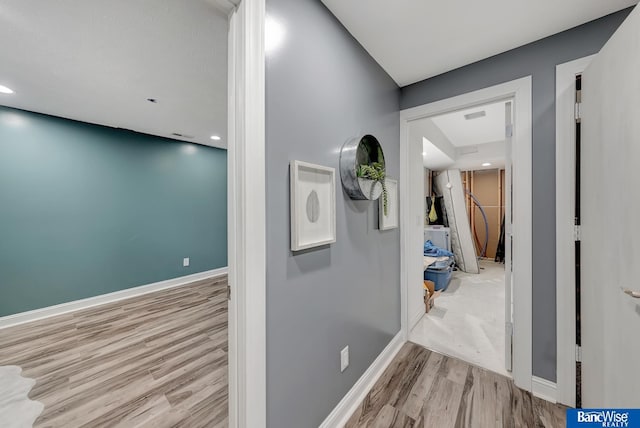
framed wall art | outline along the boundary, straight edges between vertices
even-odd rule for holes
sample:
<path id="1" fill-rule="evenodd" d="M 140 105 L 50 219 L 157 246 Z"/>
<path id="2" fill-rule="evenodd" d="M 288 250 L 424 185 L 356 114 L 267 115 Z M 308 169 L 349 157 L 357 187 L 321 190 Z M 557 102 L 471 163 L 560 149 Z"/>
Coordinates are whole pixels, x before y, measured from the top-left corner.
<path id="1" fill-rule="evenodd" d="M 326 167 L 296 160 L 290 162 L 290 200 L 291 222 L 291 251 L 299 251 L 336 242 L 336 199 L 335 168 Z"/>

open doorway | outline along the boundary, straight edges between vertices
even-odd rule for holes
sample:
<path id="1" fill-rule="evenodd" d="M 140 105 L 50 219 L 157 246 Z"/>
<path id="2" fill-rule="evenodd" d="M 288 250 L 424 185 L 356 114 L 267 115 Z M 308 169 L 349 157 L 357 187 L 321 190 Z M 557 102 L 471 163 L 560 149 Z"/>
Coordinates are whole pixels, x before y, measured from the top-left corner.
<path id="1" fill-rule="evenodd" d="M 504 364 L 502 372 L 510 369 L 515 385 L 530 392 L 535 381 L 532 375 L 531 346 L 532 342 L 531 307 L 532 283 L 531 277 L 532 265 L 531 230 L 532 226 L 531 127 L 531 76 L 400 111 L 401 155 L 400 197 L 402 239 L 401 248 L 402 331 L 409 340 L 418 340 L 410 334 L 425 316 L 424 289 L 424 238 L 427 209 L 424 157 L 424 132 L 416 132 L 425 124 L 437 129 L 433 120 L 450 113 L 466 110 L 477 113 L 479 107 L 502 102 L 504 107 L 503 140 L 511 139 L 511 144 L 504 144 L 504 181 L 511 184 L 512 192 L 505 192 L 503 213 L 511 215 L 513 222 L 505 221 L 505 271 L 511 274 L 504 276 L 504 306 L 501 312 L 505 314 L 503 326 L 504 348 Z M 492 163 L 493 169 L 502 169 L 491 161 L 472 157 L 483 152 L 468 153 L 469 148 L 443 145 L 431 140 L 443 154 L 452 159 L 440 168 L 449 172 L 440 174 L 434 179 L 443 181 L 439 186 L 452 194 L 449 203 L 455 212 L 464 214 L 455 217 L 456 231 L 451 233 L 452 253 L 457 243 L 459 252 L 464 254 L 465 269 L 472 272 L 475 264 L 477 276 L 481 270 L 477 260 L 476 245 L 473 241 L 460 169 L 455 174 L 446 169 L 466 157 L 473 159 L 475 167 L 458 166 L 466 171 L 482 169 L 482 163 Z M 449 342 L 456 339 L 449 333 Z M 457 234 L 468 235 L 463 240 Z"/>
<path id="2" fill-rule="evenodd" d="M 432 350 L 457 358 L 510 377 L 510 352 L 506 353 L 505 324 L 510 321 L 511 292 L 506 292 L 505 271 L 506 251 L 505 224 L 510 218 L 506 210 L 511 193 L 511 183 L 505 168 L 510 164 L 510 137 L 507 125 L 510 120 L 512 99 L 505 99 L 418 120 L 411 124 L 413 137 L 422 139 L 424 175 L 424 277 L 429 300 L 425 301 L 425 313 L 410 333 L 409 339 Z"/>
<path id="3" fill-rule="evenodd" d="M 227 169 L 238 176 L 246 171 L 227 164 L 226 148 L 243 151 L 245 126 L 228 127 L 229 106 L 240 109 L 248 104 L 235 93 L 251 94 L 229 60 L 246 55 L 237 40 L 252 41 L 238 25 L 250 5 L 237 9 L 232 3 L 202 0 L 183 5 L 164 1 L 154 5 L 116 1 L 96 6 L 78 2 L 45 5 L 16 1 L 3 7 L 0 30 L 8 44 L 3 51 L 2 83 L 7 85 L 0 100 L 0 169 L 7 187 L 0 188 L 0 199 L 12 201 L 12 211 L 2 209 L 0 329 L 4 348 L 0 356 L 0 397 L 14 394 L 18 384 L 30 384 L 18 401 L 0 402 L 0 419 L 22 426 L 136 425 L 236 426 L 241 406 L 236 397 L 249 395 L 228 368 L 243 364 L 234 333 L 246 327 L 244 312 L 228 309 L 227 266 Z M 236 279 L 246 266 L 237 262 L 230 264 Z M 253 399 L 250 410 L 260 418 L 260 400 Z M 252 61 L 243 60 L 243 71 L 251 71 Z M 238 123 L 246 123 L 244 114 L 233 113 Z M 234 290 L 234 304 L 237 308 L 242 293 Z M 264 67 L 263 55 L 250 55 Z M 253 73 L 251 82 L 260 82 L 261 73 Z M 244 426 L 260 426 L 251 420 Z"/>

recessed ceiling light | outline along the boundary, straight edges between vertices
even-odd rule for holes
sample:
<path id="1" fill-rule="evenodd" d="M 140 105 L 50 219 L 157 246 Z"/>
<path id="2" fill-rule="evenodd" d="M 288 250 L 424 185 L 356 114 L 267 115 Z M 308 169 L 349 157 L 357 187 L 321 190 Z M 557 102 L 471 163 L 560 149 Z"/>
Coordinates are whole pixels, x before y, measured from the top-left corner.
<path id="1" fill-rule="evenodd" d="M 217 141 L 221 140 L 221 137 L 217 135 L 213 135 L 209 138 L 212 140 Z"/>
<path id="2" fill-rule="evenodd" d="M 492 163 L 486 162 L 482 164 L 483 167 L 487 167 L 492 165 L 490 164 Z"/>
<path id="3" fill-rule="evenodd" d="M 13 90 L 5 86 L 1 85 L 0 86 L 0 93 L 7 94 L 13 94 L 14 92 Z"/>
<path id="4" fill-rule="evenodd" d="M 482 117 L 486 116 L 486 111 L 482 110 L 483 111 L 480 111 L 464 115 L 465 119 L 468 120 L 476 119 Z"/>

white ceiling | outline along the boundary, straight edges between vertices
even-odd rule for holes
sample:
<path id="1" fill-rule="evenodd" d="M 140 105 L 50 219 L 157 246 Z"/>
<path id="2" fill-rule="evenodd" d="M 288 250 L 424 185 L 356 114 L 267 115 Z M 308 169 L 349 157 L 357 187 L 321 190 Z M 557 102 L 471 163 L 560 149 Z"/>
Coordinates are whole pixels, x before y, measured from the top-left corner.
<path id="1" fill-rule="evenodd" d="M 473 147 L 474 151 L 459 151 L 453 164 L 452 167 L 465 171 L 474 171 L 488 169 L 505 168 L 506 152 L 505 140 L 481 144 Z M 485 165 L 487 163 L 490 165 Z"/>
<path id="2" fill-rule="evenodd" d="M 414 0 L 321 0 L 399 85 L 404 86 L 457 68 L 557 33 L 635 4 L 639 0 L 541 0 L 529 1 L 495 0 L 474 1 L 452 0 L 447 1 L 427 0 L 418 1 Z"/>
<path id="3" fill-rule="evenodd" d="M 455 163 L 455 160 L 439 148 L 428 139 L 423 136 L 423 163 L 426 168 L 437 171 L 446 169 Z"/>
<path id="4" fill-rule="evenodd" d="M 494 103 L 452 112 L 442 115 L 410 122 L 410 138 L 422 140 L 423 154 L 423 163 L 426 168 L 437 171 L 452 168 L 457 168 L 463 170 L 472 170 L 491 169 L 505 167 L 505 101 L 500 101 Z M 484 116 L 470 120 L 466 119 L 465 115 L 478 112 L 485 112 Z M 483 163 L 491 164 L 483 167 Z"/>
<path id="5" fill-rule="evenodd" d="M 186 2 L 179 0 L 60 0 L 52 1 L 30 0 L 3 0 L 0 4 L 0 84 L 15 90 L 13 95 L 0 94 L 0 104 L 72 119 L 226 148 L 227 106 L 227 14 L 234 5 L 227 0 L 194 0 Z M 210 135 L 220 135 L 221 141 L 211 141 Z M 175 137 L 173 133 L 188 135 L 194 138 Z M 157 103 L 148 102 L 147 98 L 157 98 Z"/>
<path id="6" fill-rule="evenodd" d="M 505 101 L 454 112 L 431 118 L 433 122 L 444 134 L 454 146 L 460 147 L 504 140 L 505 136 Z M 469 120 L 465 119 L 465 115 L 485 111 L 485 116 Z"/>

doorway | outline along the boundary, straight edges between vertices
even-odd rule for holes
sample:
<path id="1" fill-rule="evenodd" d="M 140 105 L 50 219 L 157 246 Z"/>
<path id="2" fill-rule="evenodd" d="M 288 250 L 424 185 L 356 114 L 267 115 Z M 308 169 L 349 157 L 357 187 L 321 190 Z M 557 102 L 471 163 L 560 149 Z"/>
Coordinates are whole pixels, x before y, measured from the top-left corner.
<path id="1" fill-rule="evenodd" d="M 408 339 L 427 348 L 465 361 L 506 376 L 510 376 L 511 352 L 506 352 L 505 326 L 511 324 L 511 300 L 505 301 L 511 294 L 510 283 L 505 281 L 505 267 L 511 270 L 506 255 L 505 225 L 511 225 L 510 205 L 511 185 L 506 169 L 511 163 L 510 155 L 511 131 L 507 125 L 512 123 L 512 98 L 417 120 L 411 123 L 411 136 L 422 140 L 426 209 L 424 215 L 424 277 L 429 291 L 425 291 L 425 312 L 410 334 Z M 432 261 L 439 253 L 446 256 L 436 258 L 445 260 Z"/>
<path id="2" fill-rule="evenodd" d="M 515 268 L 505 283 L 512 278 L 514 294 L 510 296 L 511 286 L 505 286 L 504 313 L 512 313 L 512 317 L 506 316 L 502 326 L 504 345 L 504 373 L 509 367 L 507 362 L 513 360 L 512 375 L 517 386 L 528 391 L 532 390 L 531 359 L 531 129 L 531 78 L 527 77 L 470 93 L 401 111 L 401 215 L 402 243 L 401 247 L 402 323 L 403 332 L 409 340 L 416 340 L 410 333 L 422 319 L 425 309 L 421 286 L 424 279 L 424 233 L 426 206 L 423 155 L 423 139 L 415 139 L 415 129 L 420 122 L 429 123 L 424 120 L 466 110 L 481 111 L 480 106 L 486 106 L 502 102 L 503 107 L 509 103 L 513 110 L 514 125 L 504 122 L 513 141 L 510 154 L 505 151 L 505 159 L 512 159 L 511 165 L 516 172 L 510 181 L 509 174 L 505 170 L 505 179 L 512 183 L 513 195 L 512 207 L 513 219 L 513 228 L 505 227 L 505 242 L 512 242 L 505 246 L 505 251 L 513 251 L 511 256 L 505 255 L 505 259 L 512 260 Z M 439 150 L 453 160 L 462 159 L 460 148 L 448 147 L 437 140 L 436 145 Z M 457 219 L 457 224 L 467 224 L 467 233 L 471 236 L 469 220 L 465 216 L 464 223 Z M 462 184 L 462 176 L 458 174 L 457 178 Z M 481 163 L 493 163 L 487 160 Z"/>
<path id="3" fill-rule="evenodd" d="M 578 329 L 578 307 L 577 284 L 580 271 L 577 262 L 577 249 L 580 245 L 578 223 L 579 200 L 576 196 L 579 185 L 577 181 L 577 140 L 579 123 L 578 79 L 594 58 L 593 55 L 558 65 L 556 71 L 556 267 L 557 366 L 557 401 L 572 407 L 579 407 L 579 388 L 576 383 L 581 364 Z"/>
<path id="4" fill-rule="evenodd" d="M 638 150 L 634 142 L 640 132 L 635 119 L 638 110 L 636 100 L 639 89 L 635 76 L 640 68 L 639 55 L 630 55 L 637 40 L 640 18 L 638 10 L 634 10 L 598 54 L 557 66 L 557 116 L 556 145 L 558 178 L 557 183 L 557 261 L 569 261 L 570 265 L 558 265 L 557 281 L 558 287 L 558 397 L 561 402 L 589 408 L 600 407 L 633 408 L 638 406 L 637 392 L 638 376 L 633 368 L 638 350 L 637 341 L 629 339 L 637 336 L 636 329 L 640 307 L 636 300 L 640 295 L 634 287 L 638 276 L 637 249 L 633 238 L 639 235 L 637 223 L 630 214 L 638 204 L 622 183 L 638 183 Z M 607 216 L 603 218 L 603 207 L 607 208 Z M 568 248 L 576 251 L 567 254 Z"/>
<path id="5" fill-rule="evenodd" d="M 149 10 L 148 5 L 119 2 L 101 6 L 99 24 L 87 28 L 86 23 L 95 21 L 95 11 L 79 4 L 71 20 L 63 7 L 51 6 L 47 13 L 34 14 L 31 5 L 16 5 L 3 19 L 5 31 L 23 40 L 23 49 L 6 51 L 2 81 L 8 85 L 0 114 L 14 125 L 30 124 L 11 140 L 36 134 L 30 141 L 50 144 L 36 152 L 48 153 L 49 177 L 38 167 L 32 175 L 65 191 L 64 204 L 41 199 L 87 240 L 51 239 L 56 251 L 75 265 L 65 271 L 74 279 L 90 265 L 105 268 L 80 279 L 75 295 L 67 277 L 46 293 L 26 293 L 36 297 L 49 293 L 60 302 L 44 301 L 26 304 L 25 293 L 14 293 L 24 305 L 0 321 L 0 327 L 57 315 L 58 325 L 48 318 L 35 326 L 65 334 L 65 341 L 33 328 L 35 338 L 48 341 L 45 355 L 25 339 L 26 324 L 16 327 L 22 338 L 12 343 L 38 355 L 38 364 L 24 353 L 7 349 L 0 365 L 14 365 L 2 372 L 17 380 L 20 361 L 28 362 L 34 378 L 49 376 L 38 387 L 45 404 L 43 418 L 52 426 L 78 416 L 91 423 L 109 412 L 110 421 L 137 424 L 152 416 L 165 423 L 194 422 L 189 411 L 197 407 L 210 420 L 198 419 L 207 426 L 265 427 L 264 176 L 264 0 L 228 2 L 196 2 L 181 8 L 169 3 Z M 225 278 L 191 284 L 226 271 L 225 232 L 229 242 L 229 286 Z M 74 372 L 75 391 L 67 387 L 69 376 L 58 379 L 55 363 L 65 372 Z M 70 395 L 78 406 L 62 406 L 52 392 Z M 94 204 L 87 198 L 74 205 L 65 198 L 93 194 L 101 204 Z M 70 214 L 89 212 L 84 230 Z M 61 248 L 70 240 L 79 257 L 72 257 Z M 54 274 L 43 267 L 44 282 L 51 287 Z M 228 156 L 213 156 L 218 147 L 228 144 Z M 78 340 L 79 326 L 95 328 L 82 335 L 85 341 Z M 46 52 L 39 48 L 43 33 L 49 36 Z M 120 31 L 136 15 L 140 25 Z M 66 23 L 47 32 L 49 22 Z M 89 253 L 92 248 L 100 249 L 102 258 Z M 229 216 L 222 203 L 228 195 Z M 102 280 L 111 288 L 104 286 L 89 288 Z M 69 43 L 83 33 L 82 43 Z M 37 418 L 39 414 L 22 412 L 23 416 Z M 224 190 L 228 169 L 229 192 Z M 125 271 L 124 280 L 115 276 Z"/>

